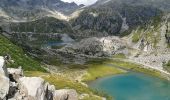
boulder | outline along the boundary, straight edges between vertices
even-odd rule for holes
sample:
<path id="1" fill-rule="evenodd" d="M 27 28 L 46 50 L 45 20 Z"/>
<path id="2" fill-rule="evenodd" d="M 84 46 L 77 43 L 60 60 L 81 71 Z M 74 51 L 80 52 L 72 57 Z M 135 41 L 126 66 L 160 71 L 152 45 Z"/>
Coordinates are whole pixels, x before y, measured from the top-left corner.
<path id="1" fill-rule="evenodd" d="M 80 100 L 82 100 L 86 98 L 89 98 L 90 97 L 89 94 L 81 94 L 79 97 Z"/>
<path id="2" fill-rule="evenodd" d="M 19 77 L 20 79 L 23 75 L 23 71 L 22 68 L 14 69 L 16 68 L 8 68 L 8 72 L 10 80 L 10 81 L 14 82 L 18 82 L 19 81 Z"/>
<path id="3" fill-rule="evenodd" d="M 10 85 L 8 93 L 8 99 L 15 98 L 16 95 L 18 91 L 18 83 L 12 82 L 10 82 Z M 18 100 L 18 99 L 17 98 L 17 100 Z"/>
<path id="4" fill-rule="evenodd" d="M 0 75 L 4 75 L 4 76 L 8 77 L 8 73 L 7 69 L 5 65 L 5 61 L 3 57 L 0 57 Z"/>
<path id="5" fill-rule="evenodd" d="M 28 100 L 45 100 L 45 82 L 42 78 L 36 77 L 23 77 L 19 79 L 19 86 L 20 94 L 23 96 L 28 98 Z"/>
<path id="6" fill-rule="evenodd" d="M 46 100 L 53 100 L 53 95 L 55 91 L 55 86 L 53 85 L 51 85 L 47 82 L 45 85 L 45 96 Z"/>
<path id="7" fill-rule="evenodd" d="M 6 66 L 5 65 L 5 61 L 3 57 L 0 57 L 0 100 L 5 100 L 9 90 L 9 80 Z"/>
<path id="8" fill-rule="evenodd" d="M 72 89 L 63 89 L 61 90 L 56 90 L 54 93 L 54 95 L 53 100 L 78 100 L 78 96 L 76 91 Z"/>

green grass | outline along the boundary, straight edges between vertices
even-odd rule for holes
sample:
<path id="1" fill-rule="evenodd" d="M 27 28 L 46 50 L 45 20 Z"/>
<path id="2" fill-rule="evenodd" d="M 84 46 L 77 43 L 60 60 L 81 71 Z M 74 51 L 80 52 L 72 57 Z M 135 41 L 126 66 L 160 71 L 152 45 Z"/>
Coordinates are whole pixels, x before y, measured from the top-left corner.
<path id="1" fill-rule="evenodd" d="M 122 70 L 117 68 L 106 66 L 108 65 L 96 65 L 92 64 L 94 65 L 88 65 L 87 74 L 86 76 L 85 74 L 83 81 L 91 81 L 102 77 L 111 75 L 124 73 L 126 72 Z"/>
<path id="2" fill-rule="evenodd" d="M 91 81 L 96 79 L 99 78 L 111 75 L 119 74 L 124 73 L 128 71 L 132 71 L 139 72 L 150 75 L 161 78 L 164 78 L 161 74 L 160 72 L 150 68 L 143 68 L 143 66 L 138 64 L 127 62 L 121 60 L 115 59 L 109 59 L 105 58 L 107 59 L 95 59 L 91 60 L 86 64 L 87 68 L 87 74 L 88 75 L 84 76 L 84 80 L 82 81 Z"/>
<path id="3" fill-rule="evenodd" d="M 140 33 L 134 33 L 132 38 L 132 42 L 135 43 L 137 43 L 140 39 Z"/>
<path id="4" fill-rule="evenodd" d="M 5 36 L 0 35 L 0 56 L 5 56 L 3 55 L 9 54 L 14 62 L 9 62 L 7 63 L 8 67 L 17 68 L 20 66 L 24 69 L 22 70 L 33 71 L 40 71 L 44 72 L 47 71 L 43 68 L 41 66 L 40 62 L 37 61 L 33 58 L 32 58 L 23 51 L 22 48 L 14 44 L 4 37 Z"/>
<path id="5" fill-rule="evenodd" d="M 161 78 L 164 78 L 159 71 L 157 71 L 153 69 L 148 69 L 150 68 L 147 69 L 142 67 L 142 65 L 140 65 L 128 62 L 117 60 L 113 60 L 110 62 L 110 61 L 106 63 L 110 63 L 117 66 L 119 66 L 128 70 L 132 71 L 139 72 L 150 75 Z"/>
<path id="6" fill-rule="evenodd" d="M 170 48 L 170 44 L 168 44 L 168 48 Z"/>
<path id="7" fill-rule="evenodd" d="M 83 81 L 88 82 L 88 81 L 92 81 L 102 77 L 113 75 L 118 74 L 124 73 L 127 72 L 118 68 L 112 67 L 110 67 L 105 63 L 111 60 L 107 59 L 108 58 L 98 58 L 96 59 L 91 59 L 85 64 L 87 72 L 87 74 L 83 77 Z"/>
<path id="8" fill-rule="evenodd" d="M 170 59 L 167 64 L 166 64 L 164 68 L 166 69 L 164 70 L 168 70 L 166 71 L 170 72 Z"/>
<path id="9" fill-rule="evenodd" d="M 51 84 L 53 84 L 56 88 L 57 89 L 65 89 L 63 88 L 70 89 L 74 89 L 80 94 L 84 93 L 89 94 L 89 97 L 84 98 L 83 100 L 102 100 L 101 97 L 95 96 L 98 95 L 103 97 L 107 97 L 109 99 L 107 100 L 112 100 L 111 97 L 110 98 L 107 94 L 94 90 L 93 90 L 85 86 L 78 82 L 71 80 L 66 77 L 53 74 L 39 72 L 37 71 L 26 71 L 25 74 L 26 76 L 31 77 L 38 76 L 42 78 L 46 81 L 50 83 Z"/>
<path id="10" fill-rule="evenodd" d="M 125 54 L 118 54 L 111 56 L 114 58 L 118 58 L 125 59 L 126 58 Z"/>

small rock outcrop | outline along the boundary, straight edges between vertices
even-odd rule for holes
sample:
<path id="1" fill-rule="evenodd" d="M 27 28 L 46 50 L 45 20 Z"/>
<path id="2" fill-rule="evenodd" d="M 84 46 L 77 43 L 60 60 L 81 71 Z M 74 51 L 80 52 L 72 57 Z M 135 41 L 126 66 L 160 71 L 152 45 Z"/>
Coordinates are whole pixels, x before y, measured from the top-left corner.
<path id="1" fill-rule="evenodd" d="M 20 79 L 23 75 L 23 71 L 22 68 L 14 69 L 16 68 L 9 68 L 7 69 L 8 71 L 9 77 L 12 82 L 18 82 L 19 81 L 19 77 Z"/>
<path id="2" fill-rule="evenodd" d="M 62 90 L 57 90 L 54 92 L 54 96 L 53 100 L 78 100 L 77 96 L 78 98 L 76 91 L 72 89 L 64 89 Z"/>
<path id="3" fill-rule="evenodd" d="M 9 87 L 9 80 L 7 70 L 5 66 L 5 61 L 3 57 L 0 57 L 0 100 L 5 100 L 6 98 L 7 93 L 8 95 Z"/>
<path id="4" fill-rule="evenodd" d="M 46 92 L 44 85 L 45 87 L 45 82 L 42 78 L 34 77 L 23 77 L 19 79 L 19 87 L 20 93 L 23 97 L 24 96 L 30 100 L 45 100 L 45 90 Z"/>
<path id="5" fill-rule="evenodd" d="M 3 57 L 0 57 L 0 100 L 78 100 L 78 96 L 76 91 L 72 89 L 70 89 L 56 90 L 54 85 L 50 85 L 49 83 L 45 82 L 45 80 L 39 77 L 24 77 L 23 74 L 23 70 L 20 68 L 17 69 L 13 68 L 9 68 L 7 69 L 5 65 L 5 61 Z"/>

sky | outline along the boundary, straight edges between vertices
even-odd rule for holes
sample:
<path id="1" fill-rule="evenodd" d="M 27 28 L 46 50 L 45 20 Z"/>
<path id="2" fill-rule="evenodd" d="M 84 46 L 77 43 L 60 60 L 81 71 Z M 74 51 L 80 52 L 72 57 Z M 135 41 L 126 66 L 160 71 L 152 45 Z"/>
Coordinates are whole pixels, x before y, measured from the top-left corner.
<path id="1" fill-rule="evenodd" d="M 98 0 L 62 0 L 60 1 L 69 2 L 74 2 L 78 4 L 79 5 L 80 4 L 89 5 L 94 3 Z"/>

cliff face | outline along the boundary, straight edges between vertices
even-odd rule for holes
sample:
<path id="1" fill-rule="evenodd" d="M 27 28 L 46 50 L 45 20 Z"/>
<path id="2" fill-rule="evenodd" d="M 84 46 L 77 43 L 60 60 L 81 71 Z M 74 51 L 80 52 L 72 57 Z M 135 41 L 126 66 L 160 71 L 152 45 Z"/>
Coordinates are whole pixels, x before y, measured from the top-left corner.
<path id="1" fill-rule="evenodd" d="M 88 33 L 89 31 L 92 35 L 95 31 L 96 33 L 101 32 L 106 33 L 109 35 L 121 35 L 119 34 L 127 30 L 121 31 L 123 27 L 122 28 L 123 24 L 125 24 L 131 29 L 137 26 L 142 25 L 146 25 L 150 23 L 156 17 L 161 16 L 162 12 L 158 7 L 154 7 L 154 6 L 143 3 L 139 5 L 134 3 L 133 5 L 131 4 L 130 3 L 131 0 L 122 0 L 120 2 L 118 1 L 110 0 L 110 1 L 99 3 L 99 2 L 91 6 L 83 11 L 77 19 L 72 20 L 72 26 L 73 26 L 75 30 L 81 30 L 85 35 L 85 31 L 89 30 Z M 135 1 L 138 3 L 140 2 Z"/>

